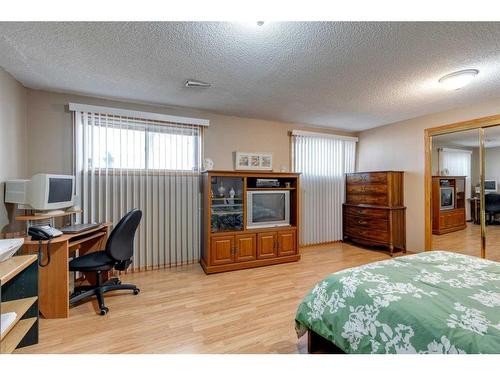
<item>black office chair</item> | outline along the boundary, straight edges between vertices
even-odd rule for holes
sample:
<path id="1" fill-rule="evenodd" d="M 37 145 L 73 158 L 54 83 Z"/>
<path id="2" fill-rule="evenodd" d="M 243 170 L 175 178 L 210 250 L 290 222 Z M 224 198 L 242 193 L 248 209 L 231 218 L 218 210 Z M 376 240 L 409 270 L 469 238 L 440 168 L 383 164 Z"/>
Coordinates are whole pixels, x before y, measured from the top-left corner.
<path id="1" fill-rule="evenodd" d="M 133 209 L 122 218 L 110 234 L 106 244 L 105 250 L 89 253 L 74 259 L 69 262 L 69 271 L 92 272 L 96 272 L 96 285 L 75 288 L 75 291 L 70 298 L 70 305 L 74 304 L 83 299 L 91 296 L 96 295 L 99 305 L 100 315 L 106 315 L 109 310 L 104 303 L 104 293 L 109 291 L 118 290 L 132 290 L 136 296 L 140 291 L 135 285 L 129 284 L 122 284 L 118 278 L 111 279 L 104 283 L 102 281 L 102 272 L 109 271 L 114 268 L 120 271 L 126 270 L 132 262 L 134 238 L 136 230 L 140 222 L 143 213 L 138 209 Z"/>
<path id="2" fill-rule="evenodd" d="M 485 194 L 485 211 L 488 218 L 489 218 L 487 222 L 489 224 L 494 224 L 495 216 L 496 215 L 500 213 L 500 194 L 496 193 L 488 193 L 490 194 Z"/>

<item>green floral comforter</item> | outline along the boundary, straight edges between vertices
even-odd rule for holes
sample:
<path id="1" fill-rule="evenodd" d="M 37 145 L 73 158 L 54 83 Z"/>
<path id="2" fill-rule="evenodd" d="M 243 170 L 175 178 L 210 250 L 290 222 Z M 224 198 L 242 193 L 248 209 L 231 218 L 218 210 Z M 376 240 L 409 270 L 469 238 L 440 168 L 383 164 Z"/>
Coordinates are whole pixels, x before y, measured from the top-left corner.
<path id="1" fill-rule="evenodd" d="M 346 353 L 500 353 L 500 263 L 443 251 L 432 251 L 378 262 L 334 273 L 318 283 L 299 306 L 296 316 L 296 330 L 300 338 L 309 328 L 329 340 Z"/>

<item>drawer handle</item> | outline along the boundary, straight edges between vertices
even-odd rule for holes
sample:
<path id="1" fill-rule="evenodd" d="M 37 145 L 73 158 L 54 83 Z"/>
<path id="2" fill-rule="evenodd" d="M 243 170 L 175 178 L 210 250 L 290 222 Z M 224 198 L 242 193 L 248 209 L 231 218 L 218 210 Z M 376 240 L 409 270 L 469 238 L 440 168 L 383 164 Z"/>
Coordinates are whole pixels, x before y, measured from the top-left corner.
<path id="1" fill-rule="evenodd" d="M 367 224 L 367 222 L 363 220 L 359 220 L 358 223 L 359 224 L 363 225 Z"/>

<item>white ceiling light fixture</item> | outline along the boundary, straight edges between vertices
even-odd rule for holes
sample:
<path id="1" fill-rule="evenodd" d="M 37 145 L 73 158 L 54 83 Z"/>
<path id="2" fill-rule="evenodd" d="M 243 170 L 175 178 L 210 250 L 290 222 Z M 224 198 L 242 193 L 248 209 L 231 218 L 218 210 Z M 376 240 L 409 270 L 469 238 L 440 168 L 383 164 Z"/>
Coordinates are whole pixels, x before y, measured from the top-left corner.
<path id="1" fill-rule="evenodd" d="M 190 88 L 207 88 L 211 87 L 211 84 L 209 83 L 204 82 L 195 80 L 186 80 L 185 83 L 185 87 Z"/>
<path id="2" fill-rule="evenodd" d="M 457 90 L 467 85 L 476 77 L 480 70 L 474 69 L 467 69 L 465 70 L 457 71 L 446 75 L 440 78 L 438 83 L 441 83 L 445 89 L 450 90 Z"/>
<path id="3" fill-rule="evenodd" d="M 259 26 L 263 26 L 264 25 L 264 21 L 257 21 L 257 25 Z"/>

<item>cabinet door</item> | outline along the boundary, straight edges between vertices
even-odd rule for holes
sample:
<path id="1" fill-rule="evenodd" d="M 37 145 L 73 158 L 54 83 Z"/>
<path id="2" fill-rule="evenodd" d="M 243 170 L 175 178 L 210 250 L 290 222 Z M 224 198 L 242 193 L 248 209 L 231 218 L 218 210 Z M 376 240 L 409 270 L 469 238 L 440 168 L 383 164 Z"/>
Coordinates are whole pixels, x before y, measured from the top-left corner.
<path id="1" fill-rule="evenodd" d="M 235 238 L 235 261 L 239 262 L 255 260 L 256 258 L 256 235 L 236 235 Z"/>
<path id="2" fill-rule="evenodd" d="M 219 265 L 231 263 L 234 261 L 234 252 L 235 236 L 217 236 L 211 238 L 210 261 L 211 265 Z"/>
<path id="3" fill-rule="evenodd" d="M 296 244 L 296 235 L 294 230 L 287 231 L 278 231 L 278 256 L 284 256 L 293 255 L 297 253 Z"/>
<path id="4" fill-rule="evenodd" d="M 277 232 L 264 232 L 258 234 L 257 257 L 259 259 L 263 259 L 272 258 L 277 256 Z"/>

